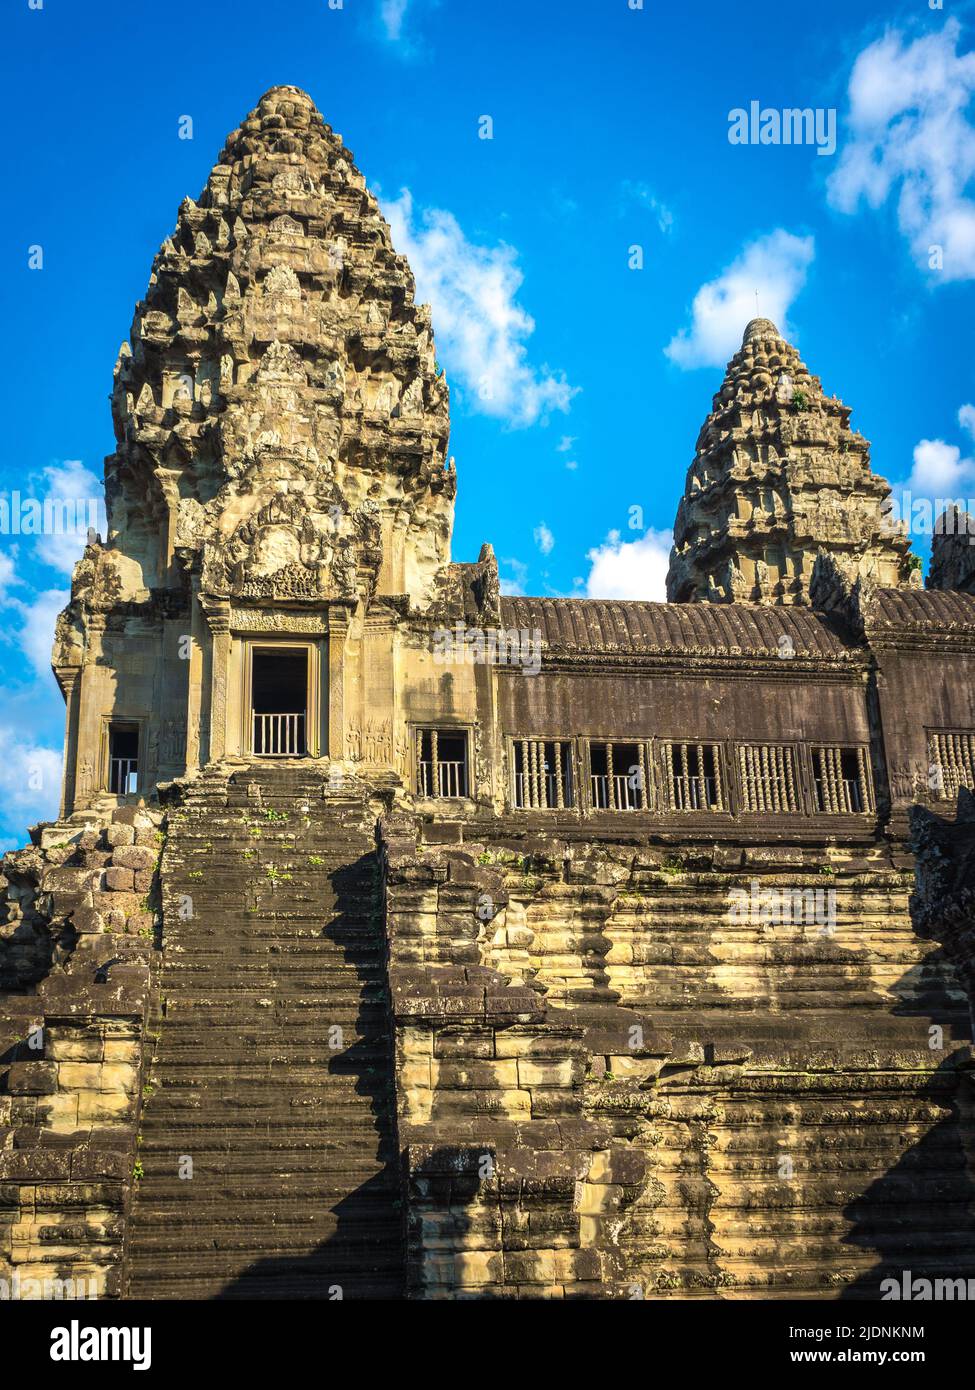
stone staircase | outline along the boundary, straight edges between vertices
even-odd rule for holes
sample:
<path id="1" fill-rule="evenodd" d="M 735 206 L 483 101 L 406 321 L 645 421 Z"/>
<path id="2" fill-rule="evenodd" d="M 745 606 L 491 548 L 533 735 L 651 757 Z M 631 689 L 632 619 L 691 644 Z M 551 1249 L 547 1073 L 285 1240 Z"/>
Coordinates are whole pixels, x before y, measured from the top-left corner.
<path id="1" fill-rule="evenodd" d="M 331 790 L 308 764 L 261 765 L 230 772 L 207 771 L 172 817 L 163 862 L 164 950 L 155 1054 L 144 1098 L 140 1163 L 127 1256 L 128 1292 L 134 1298 L 384 1298 L 402 1295 L 404 1247 L 394 1121 L 394 1095 L 379 875 L 368 805 L 361 789 Z"/>

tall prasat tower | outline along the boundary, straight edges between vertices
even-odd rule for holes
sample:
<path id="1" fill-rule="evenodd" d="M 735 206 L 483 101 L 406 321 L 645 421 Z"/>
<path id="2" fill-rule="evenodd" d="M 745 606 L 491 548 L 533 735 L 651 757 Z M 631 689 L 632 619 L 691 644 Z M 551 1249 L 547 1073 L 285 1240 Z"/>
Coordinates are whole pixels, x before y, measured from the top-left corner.
<path id="1" fill-rule="evenodd" d="M 435 359 L 428 309 L 414 305 L 412 276 L 349 153 L 302 91 L 279 86 L 268 92 L 227 143 L 198 201 L 184 200 L 174 234 L 163 243 L 116 366 L 112 407 L 118 448 L 106 464 L 108 541 L 89 546 L 73 577 L 71 602 L 59 620 L 53 664 L 69 705 L 64 808 L 83 808 L 101 793 L 143 788 L 234 753 L 258 751 L 344 756 L 349 738 L 381 746 L 377 761 L 393 764 L 391 649 L 370 656 L 370 641 L 399 611 L 423 612 L 448 561 L 456 477 L 446 461 L 449 391 Z M 263 632 L 291 638 L 308 649 L 303 678 L 294 659 L 294 695 L 267 699 L 257 640 Z"/>
<path id="2" fill-rule="evenodd" d="M 819 551 L 824 550 L 852 583 L 860 576 L 883 588 L 915 583 L 907 538 L 884 516 L 890 486 L 870 469 L 868 442 L 849 426 L 851 410 L 836 397 L 825 395 L 821 383 L 769 319 L 756 318 L 747 325 L 740 350 L 733 356 L 700 434 L 678 511 L 667 585 L 669 601 L 757 602 L 775 604 L 808 603 L 813 567 Z"/>

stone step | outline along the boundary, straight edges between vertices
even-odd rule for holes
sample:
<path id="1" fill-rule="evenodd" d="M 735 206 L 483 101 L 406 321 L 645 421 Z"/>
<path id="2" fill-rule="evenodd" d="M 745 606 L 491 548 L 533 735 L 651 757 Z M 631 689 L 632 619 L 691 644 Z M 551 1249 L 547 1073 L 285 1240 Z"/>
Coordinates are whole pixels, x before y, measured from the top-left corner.
<path id="1" fill-rule="evenodd" d="M 191 1011 L 179 1011 L 166 1015 L 156 1030 L 164 1038 L 198 1038 L 204 1046 L 212 1039 L 221 1045 L 245 1048 L 262 1048 L 315 1041 L 329 1047 L 329 1029 L 337 1024 L 348 1030 L 360 1028 L 363 1036 L 388 1036 L 385 1001 L 378 999 L 367 1003 L 359 1000 L 357 1007 L 331 1008 L 327 1020 L 303 1016 L 294 1024 L 294 1031 L 284 1034 L 279 1025 L 268 1022 L 262 1027 L 259 1021 L 239 1022 L 221 1017 L 207 1024 L 205 1032 L 201 1032 L 198 1014 Z"/>
<path id="2" fill-rule="evenodd" d="M 266 1231 L 273 1228 L 275 1257 L 311 1253 L 315 1242 L 329 1244 L 328 1260 L 351 1270 L 364 1270 L 390 1266 L 389 1247 L 395 1248 L 402 1235 L 401 1224 L 394 1216 L 377 1221 L 374 1214 L 364 1210 L 357 1221 L 351 1213 L 337 1215 L 329 1211 L 316 1218 L 293 1226 L 280 1222 L 275 1213 L 270 1212 L 259 1221 L 211 1226 L 207 1218 L 202 1225 L 185 1223 L 166 1232 L 141 1228 L 131 1245 L 132 1256 L 150 1258 L 154 1255 L 178 1254 L 185 1260 L 188 1274 L 196 1268 L 213 1268 L 211 1261 L 218 1251 L 248 1264 L 267 1256 Z M 382 1202 L 376 1202 L 376 1212 L 389 1208 L 389 1197 L 382 1193 Z"/>
<path id="3" fill-rule="evenodd" d="M 321 1115 L 323 1124 L 345 1120 L 351 1124 L 360 1112 L 372 1110 L 391 1101 L 393 1093 L 390 1087 L 377 1084 L 373 1086 L 359 1078 L 330 1078 L 328 1084 L 309 1083 L 298 1093 L 282 1093 L 281 1087 L 237 1085 L 235 1077 L 226 1077 L 222 1080 L 194 1083 L 190 1080 L 168 1081 L 165 1088 L 152 1097 L 153 1124 L 179 1124 L 185 1116 L 218 1127 L 235 1124 L 244 1117 L 261 1118 L 266 1122 L 292 1123 L 294 1115 L 315 1112 Z M 343 1088 L 337 1082 L 348 1079 L 349 1085 Z"/>
<path id="4" fill-rule="evenodd" d="M 399 1183 L 395 1176 L 384 1177 L 373 1162 L 370 1166 L 347 1164 L 317 1176 L 281 1174 L 275 1181 L 264 1175 L 257 1182 L 235 1175 L 214 1174 L 195 1164 L 193 1179 L 154 1178 L 152 1201 L 144 1209 L 143 1240 L 149 1231 L 163 1243 L 174 1225 L 183 1219 L 189 1202 L 200 1203 L 205 1210 L 205 1229 L 247 1227 L 267 1221 L 297 1227 L 333 1219 L 336 1202 L 347 1197 L 351 1186 L 358 1180 L 364 1186 L 356 1192 L 355 1201 L 367 1221 L 375 1225 L 376 1207 L 388 1212 L 392 1203 L 398 1199 Z M 190 1198 L 188 1187 L 195 1183 L 206 1189 Z M 395 1207 L 391 1220 L 396 1222 Z"/>
<path id="5" fill-rule="evenodd" d="M 165 944 L 159 982 L 161 1013 L 141 1127 L 140 1159 L 144 1169 L 133 1200 L 129 1262 L 129 1293 L 147 1297 L 327 1297 L 337 1283 L 345 1296 L 388 1297 L 401 1295 L 404 1263 L 379 875 L 371 820 L 361 797 L 349 794 L 341 805 L 321 799 L 321 777 L 275 767 L 240 771 L 231 782 L 199 784 L 173 818 L 162 870 Z M 194 1159 L 194 1179 L 181 1181 L 178 1167 L 185 1154 Z M 183 921 L 178 910 L 185 895 L 192 897 L 194 916 Z M 332 1047 L 334 1026 L 342 1027 L 341 1050 Z M 269 865 L 282 876 L 268 880 Z"/>
<path id="6" fill-rule="evenodd" d="M 210 1213 L 211 1219 L 235 1225 L 244 1204 L 255 1211 L 281 1212 L 282 1219 L 301 1220 L 314 1215 L 314 1205 L 328 1197 L 341 1197 L 348 1192 L 349 1180 L 357 1177 L 362 1185 L 356 1198 L 366 1204 L 386 1201 L 390 1192 L 395 1201 L 399 1196 L 399 1177 L 392 1170 L 382 1169 L 373 1156 L 333 1152 L 324 1156 L 325 1172 L 309 1170 L 267 1169 L 229 1173 L 195 1162 L 192 1180 L 174 1176 L 154 1176 L 152 1200 L 145 1203 L 147 1225 L 160 1226 L 186 1210 L 189 1183 L 201 1183 L 211 1201 L 219 1195 L 239 1203 L 238 1208 L 213 1206 Z"/>
<path id="7" fill-rule="evenodd" d="M 396 1148 L 392 1135 L 384 1137 L 367 1131 L 357 1116 L 353 1123 L 335 1122 L 330 1128 L 318 1132 L 308 1129 L 300 1137 L 291 1132 L 283 1137 L 280 1132 L 268 1134 L 264 1125 L 247 1128 L 238 1122 L 221 1130 L 205 1129 L 193 1136 L 193 1167 L 218 1175 L 223 1181 L 233 1177 L 258 1177 L 272 1181 L 284 1174 L 307 1174 L 311 1181 L 325 1171 L 360 1171 L 360 1164 L 368 1161 L 376 1173 L 395 1158 Z M 183 1135 L 174 1134 L 168 1128 L 159 1134 L 145 1130 L 139 1154 L 152 1177 L 152 1191 L 140 1184 L 140 1198 L 151 1205 L 156 1183 L 178 1179 L 180 1161 L 187 1153 Z M 260 1146 L 254 1147 L 254 1132 L 260 1134 Z"/>
<path id="8" fill-rule="evenodd" d="M 303 1048 L 290 1044 L 279 1045 L 273 1052 L 274 1074 L 300 1072 L 335 1075 L 362 1074 L 363 1066 L 380 1068 L 388 1066 L 388 1045 L 385 1039 L 355 1039 L 344 1037 L 343 1047 L 353 1059 L 345 1063 L 335 1060 L 337 1054 L 324 1046 Z M 202 1039 L 194 1043 L 188 1040 L 185 1045 L 175 1045 L 159 1048 L 154 1059 L 154 1065 L 170 1068 L 172 1077 L 168 1085 L 180 1084 L 183 1074 L 198 1074 L 206 1067 L 219 1068 L 226 1074 L 227 1068 L 241 1058 L 241 1047 L 227 1044 L 226 1048 L 211 1047 Z"/>
<path id="9" fill-rule="evenodd" d="M 326 969 L 359 970 L 359 952 L 373 967 L 372 959 L 385 950 L 385 944 L 371 933 L 356 940 L 354 960 L 349 955 L 350 943 L 322 935 L 277 937 L 273 932 L 263 933 L 251 933 L 232 942 L 222 943 L 216 933 L 193 938 L 193 958 L 189 961 L 175 953 L 167 961 L 167 967 L 175 969 L 188 963 L 198 968 L 211 968 L 229 960 L 244 967 L 266 961 L 269 955 L 272 961 L 319 963 Z M 186 945 L 185 937 L 177 944 Z"/>
<path id="10" fill-rule="evenodd" d="M 337 1272 L 329 1261 L 266 1259 L 255 1262 L 253 1269 L 243 1269 L 234 1280 L 202 1269 L 185 1270 L 177 1256 L 170 1266 L 160 1261 L 160 1276 L 150 1289 L 140 1293 L 140 1297 L 156 1299 L 278 1300 L 338 1300 L 342 1301 L 396 1299 L 404 1296 L 402 1269 L 397 1265 L 389 1264 L 362 1271 L 340 1268 Z"/>

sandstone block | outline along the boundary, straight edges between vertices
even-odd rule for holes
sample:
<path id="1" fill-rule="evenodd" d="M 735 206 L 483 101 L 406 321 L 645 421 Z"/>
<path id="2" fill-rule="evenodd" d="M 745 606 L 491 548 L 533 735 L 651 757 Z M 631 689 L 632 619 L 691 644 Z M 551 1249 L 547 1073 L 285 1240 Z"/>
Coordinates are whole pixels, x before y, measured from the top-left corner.
<path id="1" fill-rule="evenodd" d="M 54 1062 L 48 1060 L 15 1062 L 10 1065 L 7 1075 L 7 1088 L 11 1095 L 35 1096 L 48 1095 L 56 1092 L 58 1084 L 58 1071 Z"/>
<path id="2" fill-rule="evenodd" d="M 119 847 L 133 845 L 135 838 L 135 830 L 131 825 L 120 823 L 113 823 L 104 830 L 105 841 L 108 846 L 114 849 Z"/>
<path id="3" fill-rule="evenodd" d="M 121 845 L 113 850 L 112 860 L 114 866 L 139 871 L 154 868 L 157 856 L 154 850 L 145 845 Z"/>

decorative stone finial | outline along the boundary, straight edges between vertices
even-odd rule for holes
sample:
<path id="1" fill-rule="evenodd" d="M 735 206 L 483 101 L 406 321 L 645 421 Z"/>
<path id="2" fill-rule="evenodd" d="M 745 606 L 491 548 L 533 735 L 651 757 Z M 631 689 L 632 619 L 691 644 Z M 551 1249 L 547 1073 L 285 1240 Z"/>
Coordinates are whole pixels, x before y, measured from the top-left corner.
<path id="1" fill-rule="evenodd" d="M 751 320 L 746 326 L 742 341 L 742 345 L 760 338 L 781 338 L 778 328 L 769 318 L 758 317 Z"/>

